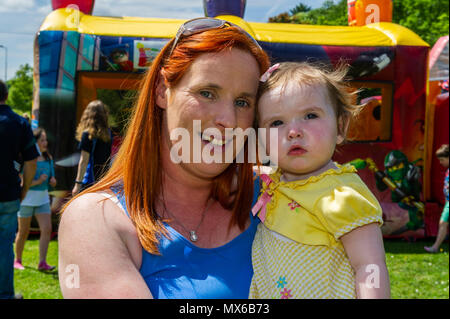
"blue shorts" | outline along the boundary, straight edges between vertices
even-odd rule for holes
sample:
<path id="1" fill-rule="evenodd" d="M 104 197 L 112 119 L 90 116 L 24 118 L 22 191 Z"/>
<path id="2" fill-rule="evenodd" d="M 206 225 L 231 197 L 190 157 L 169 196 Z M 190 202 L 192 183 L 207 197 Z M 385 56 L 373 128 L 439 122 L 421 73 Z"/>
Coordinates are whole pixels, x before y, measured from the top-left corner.
<path id="1" fill-rule="evenodd" d="M 21 205 L 18 213 L 18 217 L 24 218 L 31 217 L 36 214 L 50 214 L 51 212 L 50 206 L 49 203 L 48 203 L 38 206 L 25 206 Z"/>

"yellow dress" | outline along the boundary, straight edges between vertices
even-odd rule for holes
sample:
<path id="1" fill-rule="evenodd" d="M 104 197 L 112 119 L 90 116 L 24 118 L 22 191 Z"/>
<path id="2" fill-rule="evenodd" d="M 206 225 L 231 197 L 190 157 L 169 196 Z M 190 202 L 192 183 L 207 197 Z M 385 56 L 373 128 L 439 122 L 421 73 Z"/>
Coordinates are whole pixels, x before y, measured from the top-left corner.
<path id="1" fill-rule="evenodd" d="M 261 194 L 267 193 L 272 197 L 266 207 L 266 216 L 264 222 L 259 224 L 252 248 L 252 260 L 254 271 L 249 298 L 256 299 L 277 298 L 275 299 L 302 298 L 355 298 L 355 275 L 339 237 L 358 227 L 376 222 L 382 225 L 382 210 L 376 198 L 358 176 L 353 166 L 340 166 L 304 180 L 289 182 L 280 181 L 281 174 L 280 170 L 270 175 L 272 182 L 268 185 L 263 182 Z"/>

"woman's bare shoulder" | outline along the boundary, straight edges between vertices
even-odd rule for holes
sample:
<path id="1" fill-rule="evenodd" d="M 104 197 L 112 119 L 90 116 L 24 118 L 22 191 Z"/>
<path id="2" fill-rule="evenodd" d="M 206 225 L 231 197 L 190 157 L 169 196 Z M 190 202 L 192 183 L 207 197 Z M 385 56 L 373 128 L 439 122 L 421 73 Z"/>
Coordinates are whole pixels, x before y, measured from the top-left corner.
<path id="1" fill-rule="evenodd" d="M 80 196 L 73 200 L 66 208 L 62 215 L 60 225 L 60 231 L 79 232 L 79 231 L 86 232 L 87 237 L 94 237 L 98 231 L 105 231 L 105 235 L 113 236 L 115 232 L 120 237 L 127 233 L 137 236 L 135 228 L 133 224 L 122 208 L 102 194 L 98 193 L 88 193 Z M 87 233 L 94 230 L 94 233 Z M 112 193 L 106 193 L 112 195 Z"/>
<path id="2" fill-rule="evenodd" d="M 62 287 L 65 297 L 73 297 L 77 298 L 84 294 L 95 296 L 123 296 L 123 288 L 131 282 L 139 288 L 137 294 L 147 295 L 147 289 L 138 271 L 142 259 L 141 248 L 135 229 L 131 221 L 121 209 L 109 199 L 99 193 L 89 193 L 78 197 L 70 203 L 62 215 L 58 234 L 59 240 L 59 265 L 62 270 L 68 265 L 77 265 L 84 276 L 84 288 L 75 293 Z M 60 280 L 64 280 L 66 274 L 60 273 Z M 132 290 L 131 296 L 137 291 Z"/>

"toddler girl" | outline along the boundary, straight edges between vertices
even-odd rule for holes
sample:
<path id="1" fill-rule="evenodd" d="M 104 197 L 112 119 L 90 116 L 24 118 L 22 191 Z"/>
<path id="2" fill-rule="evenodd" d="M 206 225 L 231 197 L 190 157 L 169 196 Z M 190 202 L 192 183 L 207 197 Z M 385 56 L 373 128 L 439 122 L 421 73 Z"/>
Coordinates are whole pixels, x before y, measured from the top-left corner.
<path id="1" fill-rule="evenodd" d="M 269 132 L 271 128 L 278 128 L 278 170 L 270 175 L 261 175 L 262 183 L 261 195 L 252 210 L 254 214 L 258 213 L 262 222 L 258 227 L 252 250 L 254 273 L 250 290 L 250 298 L 388 298 L 390 293 L 382 237 L 379 227 L 382 223 L 382 212 L 379 203 L 351 166 L 341 166 L 331 161 L 336 145 L 344 141 L 349 121 L 357 109 L 351 102 L 351 95 L 343 81 L 346 71 L 343 67 L 331 73 L 305 63 L 282 63 L 274 66 L 263 76 L 259 94 L 258 117 L 259 126 Z M 267 137 L 266 150 L 270 155 L 270 141 Z"/>

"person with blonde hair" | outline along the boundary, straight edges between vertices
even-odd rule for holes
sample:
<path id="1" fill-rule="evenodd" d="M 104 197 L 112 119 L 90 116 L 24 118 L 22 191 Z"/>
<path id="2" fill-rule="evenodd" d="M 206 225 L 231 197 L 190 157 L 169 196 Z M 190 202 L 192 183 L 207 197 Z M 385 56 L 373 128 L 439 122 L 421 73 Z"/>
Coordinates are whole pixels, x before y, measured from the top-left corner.
<path id="1" fill-rule="evenodd" d="M 247 298 L 252 274 L 251 247 L 257 223 L 250 213 L 253 195 L 253 164 L 249 161 L 228 163 L 222 162 L 193 161 L 193 141 L 198 139 L 200 150 L 219 154 L 234 141 L 212 138 L 205 130 L 212 128 L 224 134 L 226 128 L 241 129 L 251 128 L 254 120 L 259 79 L 269 66 L 268 56 L 253 38 L 241 28 L 224 20 L 209 18 L 201 18 L 187 21 L 156 57 L 142 81 L 140 92 L 122 145 L 110 169 L 100 181 L 71 200 L 65 208 L 61 220 L 59 232 L 59 266 L 61 270 L 70 265 L 76 265 L 82 279 L 78 289 L 71 289 L 65 285 L 69 274 L 60 270 L 60 284 L 64 298 L 167 298 L 184 299 Z M 189 133 L 189 159 L 178 163 L 172 160 L 171 151 L 179 139 L 172 140 L 171 135 L 177 128 Z M 233 189 L 233 179 L 236 175 L 238 189 Z M 194 121 L 200 121 L 201 125 L 197 128 Z M 234 159 L 239 150 L 235 147 Z"/>
<path id="2" fill-rule="evenodd" d="M 81 156 L 79 161 L 75 184 L 72 191 L 72 195 L 76 195 L 81 189 L 89 187 L 103 175 L 110 159 L 112 142 L 111 131 L 109 127 L 108 118 L 109 113 L 108 108 L 101 100 L 94 100 L 88 104 L 83 113 L 79 124 L 76 131 L 76 139 L 80 142 L 79 147 L 81 152 Z"/>
<path id="3" fill-rule="evenodd" d="M 277 144 L 267 136 L 266 151 L 271 154 L 276 149 L 278 170 L 270 175 L 260 175 L 263 182 L 260 198 L 252 211 L 262 219 L 256 234 L 252 252 L 254 274 L 250 291 L 250 298 L 313 299 L 389 298 L 390 290 L 381 230 L 382 214 L 380 204 L 356 173 L 356 169 L 350 165 L 340 165 L 331 160 L 337 146 L 345 141 L 349 121 L 359 108 L 352 104 L 351 95 L 344 80 L 348 70 L 342 65 L 334 71 L 306 63 L 285 62 L 272 67 L 261 79 L 257 113 L 259 127 L 278 130 Z M 371 284 L 371 275 L 376 271 L 376 284 Z"/>

